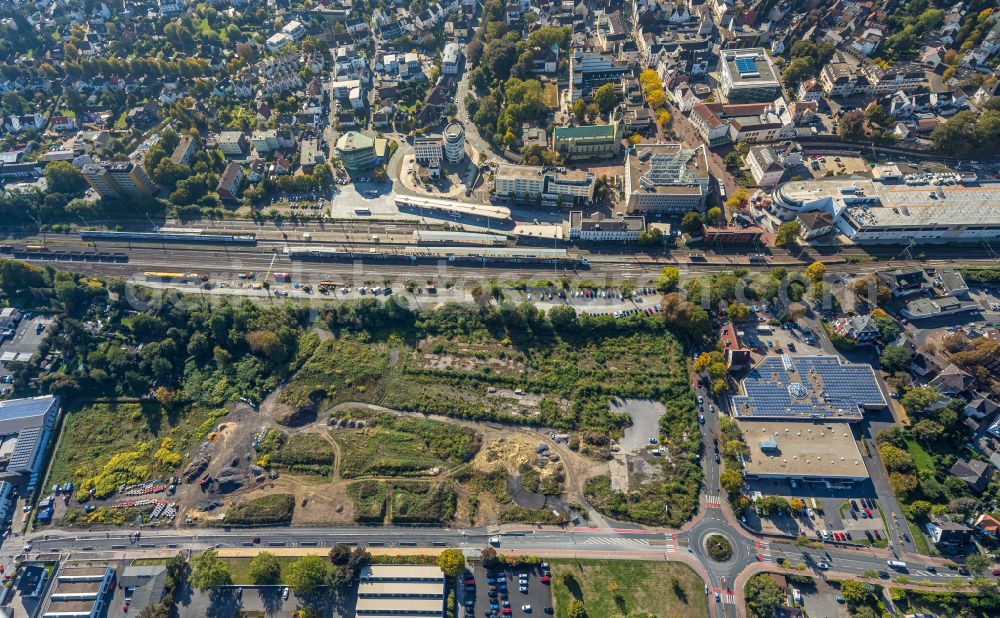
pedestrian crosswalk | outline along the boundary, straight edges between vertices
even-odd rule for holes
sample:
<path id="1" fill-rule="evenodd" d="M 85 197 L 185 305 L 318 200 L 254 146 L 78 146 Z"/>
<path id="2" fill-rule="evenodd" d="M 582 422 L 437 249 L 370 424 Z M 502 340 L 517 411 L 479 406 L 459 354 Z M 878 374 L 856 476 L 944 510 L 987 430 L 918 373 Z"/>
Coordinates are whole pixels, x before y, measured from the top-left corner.
<path id="1" fill-rule="evenodd" d="M 723 603 L 734 604 L 736 603 L 735 593 L 732 591 L 720 588 L 716 588 L 712 591 L 719 596 L 719 601 Z"/>
<path id="2" fill-rule="evenodd" d="M 583 545 L 607 545 L 612 546 L 625 544 L 635 546 L 649 547 L 650 543 L 647 539 L 622 537 L 594 537 L 592 536 L 577 540 L 577 543 Z"/>
<path id="3" fill-rule="evenodd" d="M 721 501 L 719 495 L 706 495 L 705 499 L 706 499 L 705 505 L 709 508 L 719 508 L 721 505 Z"/>
<path id="4" fill-rule="evenodd" d="M 671 533 L 665 535 L 665 552 L 669 553 L 678 551 L 677 533 Z"/>

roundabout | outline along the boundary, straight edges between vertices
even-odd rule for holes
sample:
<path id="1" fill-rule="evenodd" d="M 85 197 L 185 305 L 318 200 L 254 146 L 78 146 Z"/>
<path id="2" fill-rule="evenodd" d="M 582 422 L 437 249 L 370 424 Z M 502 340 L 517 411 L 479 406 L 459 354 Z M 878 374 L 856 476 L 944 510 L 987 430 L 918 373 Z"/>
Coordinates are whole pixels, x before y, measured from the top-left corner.
<path id="1" fill-rule="evenodd" d="M 704 538 L 704 542 L 705 550 L 709 558 L 717 562 L 727 562 L 733 558 L 733 548 L 731 543 L 727 537 L 721 534 L 715 533 L 709 535 Z"/>

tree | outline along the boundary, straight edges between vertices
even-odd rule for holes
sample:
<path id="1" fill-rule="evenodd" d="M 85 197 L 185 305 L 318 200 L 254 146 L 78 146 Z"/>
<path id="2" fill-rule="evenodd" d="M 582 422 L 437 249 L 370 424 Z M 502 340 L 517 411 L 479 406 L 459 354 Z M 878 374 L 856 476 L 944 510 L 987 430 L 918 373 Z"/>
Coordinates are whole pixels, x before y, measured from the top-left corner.
<path id="1" fill-rule="evenodd" d="M 192 558 L 192 569 L 189 580 L 193 587 L 200 591 L 222 587 L 231 583 L 231 574 L 227 563 L 219 558 L 216 550 L 208 550 Z"/>
<path id="2" fill-rule="evenodd" d="M 930 514 L 932 508 L 932 504 L 925 500 L 915 500 L 906 507 L 908 517 L 913 520 L 920 522 L 925 521 Z"/>
<path id="3" fill-rule="evenodd" d="M 775 581 L 765 574 L 761 573 L 753 576 L 747 580 L 744 589 L 747 607 L 753 615 L 759 618 L 768 618 L 773 615 L 776 608 L 782 606 L 785 600 L 784 593 Z"/>
<path id="4" fill-rule="evenodd" d="M 742 486 L 743 480 L 742 474 L 736 470 L 726 469 L 720 475 L 720 484 L 727 493 L 727 495 L 735 495 L 739 493 Z"/>
<path id="5" fill-rule="evenodd" d="M 862 140 L 865 136 L 865 128 L 866 116 L 864 112 L 860 110 L 854 110 L 846 113 L 841 117 L 838 127 L 838 135 L 843 139 L 849 141 L 857 141 Z"/>
<path id="6" fill-rule="evenodd" d="M 569 331 L 576 327 L 577 323 L 577 315 L 575 310 L 571 307 L 564 305 L 558 305 L 549 310 L 548 314 L 549 322 L 556 331 L 563 332 Z"/>
<path id="7" fill-rule="evenodd" d="M 666 96 L 663 90 L 658 89 L 647 92 L 646 99 L 647 103 L 651 109 L 656 110 L 662 107 L 666 102 Z M 667 124 L 670 118 L 669 113 L 664 111 L 660 114 L 667 114 L 667 122 L 661 122 L 661 124 Z"/>
<path id="8" fill-rule="evenodd" d="M 608 115 L 618 103 L 618 86 L 613 83 L 608 83 L 599 87 L 594 93 L 593 100 L 598 106 L 602 114 Z"/>
<path id="9" fill-rule="evenodd" d="M 826 272 L 826 266 L 822 263 L 817 261 L 809 265 L 805 270 L 805 275 L 810 281 L 817 282 L 821 281 Z"/>
<path id="10" fill-rule="evenodd" d="M 879 451 L 886 469 L 892 472 L 908 472 L 914 470 L 915 466 L 913 458 L 907 451 L 888 443 L 884 443 L 879 446 Z"/>
<path id="11" fill-rule="evenodd" d="M 699 213 L 693 211 L 689 211 L 683 215 L 681 223 L 683 231 L 690 235 L 697 236 L 701 234 L 703 225 L 703 221 Z"/>
<path id="12" fill-rule="evenodd" d="M 781 247 L 787 247 L 797 244 L 798 239 L 801 232 L 801 223 L 797 220 L 792 220 L 779 226 L 775 235 L 775 245 Z"/>
<path id="13" fill-rule="evenodd" d="M 248 576 L 251 582 L 255 585 L 272 585 L 276 584 L 280 581 L 281 569 L 279 560 L 272 552 L 262 551 L 249 562 L 248 567 Z"/>
<path id="14" fill-rule="evenodd" d="M 358 576 L 361 569 L 371 561 L 371 556 L 367 551 L 359 547 L 353 549 L 345 544 L 337 544 L 331 550 L 329 555 L 332 565 L 332 569 L 329 575 L 329 583 L 333 588 L 342 589 L 350 585 Z"/>
<path id="15" fill-rule="evenodd" d="M 325 584 L 327 579 L 327 565 L 320 556 L 303 556 L 287 566 L 285 577 L 285 581 L 297 596 L 309 596 L 315 593 L 319 587 Z"/>
<path id="16" fill-rule="evenodd" d="M 726 310 L 727 316 L 731 322 L 735 323 L 746 322 L 749 318 L 750 312 L 748 307 L 740 303 L 731 303 Z"/>
<path id="17" fill-rule="evenodd" d="M 867 598 L 868 594 L 863 583 L 851 580 L 846 580 L 841 582 L 840 593 L 848 607 L 856 607 L 862 605 Z"/>
<path id="18" fill-rule="evenodd" d="M 71 163 L 67 161 L 55 161 L 46 165 L 44 172 L 47 183 L 48 190 L 51 192 L 71 195 L 82 191 L 87 185 L 81 172 Z"/>
<path id="19" fill-rule="evenodd" d="M 910 474 L 906 474 L 898 472 L 891 472 L 889 475 L 889 483 L 894 492 L 900 495 L 906 495 L 918 488 L 919 482 L 916 476 Z"/>
<path id="20" fill-rule="evenodd" d="M 574 598 L 567 606 L 567 616 L 570 618 L 587 618 L 587 614 L 586 609 L 582 601 Z"/>
<path id="21" fill-rule="evenodd" d="M 890 345 L 885 347 L 880 356 L 880 363 L 883 369 L 890 372 L 902 370 L 910 364 L 911 358 L 910 352 L 901 346 Z"/>
<path id="22" fill-rule="evenodd" d="M 486 546 L 481 552 L 481 560 L 483 564 L 488 566 L 496 564 L 498 558 L 496 550 L 491 546 Z"/>
<path id="23" fill-rule="evenodd" d="M 992 566 L 993 562 L 989 556 L 979 553 L 970 554 L 966 559 L 965 564 L 969 571 L 975 575 L 980 576 L 984 575 Z"/>
<path id="24" fill-rule="evenodd" d="M 437 560 L 437 564 L 445 574 L 450 577 L 456 577 L 462 574 L 465 568 L 465 559 L 461 550 L 451 548 L 443 550 L 439 555 Z"/>
<path id="25" fill-rule="evenodd" d="M 657 121 L 660 126 L 665 127 L 669 125 L 672 121 L 672 117 L 670 113 L 664 110 L 660 110 Z"/>
<path id="26" fill-rule="evenodd" d="M 899 401 L 910 416 L 917 416 L 924 412 L 930 405 L 934 403 L 940 398 L 940 394 L 934 386 L 920 386 L 912 389 L 906 392 Z"/>
<path id="27" fill-rule="evenodd" d="M 680 273 L 677 267 L 668 266 L 663 268 L 657 279 L 657 289 L 664 293 L 676 289 L 679 282 Z"/>
<path id="28" fill-rule="evenodd" d="M 797 83 L 802 80 L 805 76 L 811 74 L 813 70 L 813 62 L 811 58 L 805 57 L 800 57 L 792 60 L 785 69 L 783 73 L 784 79 L 790 83 Z"/>

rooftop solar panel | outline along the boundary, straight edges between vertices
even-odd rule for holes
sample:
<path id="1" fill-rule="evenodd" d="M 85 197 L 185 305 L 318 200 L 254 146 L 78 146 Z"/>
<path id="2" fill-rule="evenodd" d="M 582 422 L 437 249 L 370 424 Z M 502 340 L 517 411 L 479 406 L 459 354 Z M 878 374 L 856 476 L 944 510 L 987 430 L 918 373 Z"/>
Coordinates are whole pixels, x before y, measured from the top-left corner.
<path id="1" fill-rule="evenodd" d="M 741 74 L 751 73 L 756 72 L 756 64 L 754 60 L 749 58 L 737 58 L 734 62 L 737 69 Z"/>

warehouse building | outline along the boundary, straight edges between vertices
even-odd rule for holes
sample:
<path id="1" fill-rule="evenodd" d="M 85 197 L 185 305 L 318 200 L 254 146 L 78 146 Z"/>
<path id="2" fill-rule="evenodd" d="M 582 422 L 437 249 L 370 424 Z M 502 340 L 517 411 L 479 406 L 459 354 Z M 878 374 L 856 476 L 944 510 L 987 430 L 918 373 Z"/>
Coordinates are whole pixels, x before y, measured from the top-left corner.
<path id="1" fill-rule="evenodd" d="M 710 177 L 705 146 L 701 146 L 696 149 L 688 149 L 679 144 L 639 144 L 625 156 L 625 197 L 628 213 L 669 213 L 678 214 L 693 210 L 703 210 L 709 190 Z"/>
<path id="2" fill-rule="evenodd" d="M 819 483 L 829 486 L 843 486 L 863 481 L 870 477 L 850 426 L 846 424 L 828 424 L 824 422 L 799 420 L 786 422 L 739 420 L 738 424 L 750 452 L 744 459 L 744 475 L 749 480 L 793 480 L 805 483 Z"/>
<path id="3" fill-rule="evenodd" d="M 41 473 L 51 433 L 58 414 L 59 398 L 52 395 L 30 398 L 0 401 L 0 472 L 0 477 L 11 478 L 28 476 L 28 490 L 25 495 L 29 494 L 36 484 Z"/>
<path id="4" fill-rule="evenodd" d="M 860 420 L 864 411 L 882 409 L 888 405 L 871 366 L 866 364 L 845 363 L 835 356 L 793 356 L 785 354 L 764 358 L 741 382 L 742 394 L 732 397 L 733 416 L 740 419 L 764 420 L 815 419 L 828 422 Z"/>
<path id="5" fill-rule="evenodd" d="M 1000 197 L 1000 182 L 981 182 L 973 178 L 949 175 L 907 176 L 902 183 L 886 180 L 874 180 L 862 177 L 788 182 L 778 185 L 772 194 L 772 213 L 787 221 L 801 213 L 817 211 L 830 213 L 838 230 L 857 244 L 906 244 L 912 241 L 918 243 L 982 242 L 1000 239 L 1000 209 L 995 207 Z"/>
<path id="6" fill-rule="evenodd" d="M 444 594 L 445 576 L 438 566 L 410 565 L 367 565 L 361 572 L 355 612 L 357 616 L 380 617 L 397 617 L 402 616 L 443 618 L 445 611 L 445 598 Z"/>

